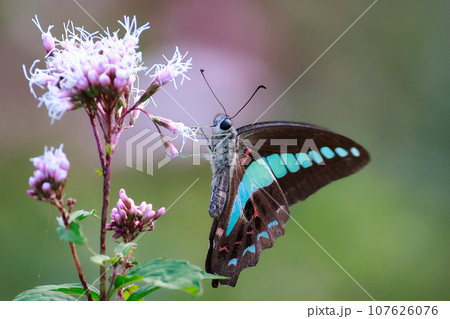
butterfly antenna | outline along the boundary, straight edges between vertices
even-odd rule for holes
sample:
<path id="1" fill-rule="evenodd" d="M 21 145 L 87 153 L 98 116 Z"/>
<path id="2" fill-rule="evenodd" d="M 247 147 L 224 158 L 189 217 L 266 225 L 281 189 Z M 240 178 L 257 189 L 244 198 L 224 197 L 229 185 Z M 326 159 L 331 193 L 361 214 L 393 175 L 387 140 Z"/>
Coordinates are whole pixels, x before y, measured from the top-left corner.
<path id="1" fill-rule="evenodd" d="M 254 93 L 252 95 L 249 99 L 239 110 L 235 115 L 230 118 L 231 119 L 232 119 L 238 115 L 245 107 L 251 100 L 258 91 L 259 90 L 262 88 L 264 89 L 268 89 L 263 85 L 259 85 L 261 86 L 258 86 Z"/>
<path id="2" fill-rule="evenodd" d="M 200 71 L 208 87 L 212 93 L 213 95 L 221 106 L 227 116 L 226 108 L 225 110 L 225 108 L 218 98 L 215 94 L 207 80 L 204 74 L 204 69 L 200 69 Z"/>

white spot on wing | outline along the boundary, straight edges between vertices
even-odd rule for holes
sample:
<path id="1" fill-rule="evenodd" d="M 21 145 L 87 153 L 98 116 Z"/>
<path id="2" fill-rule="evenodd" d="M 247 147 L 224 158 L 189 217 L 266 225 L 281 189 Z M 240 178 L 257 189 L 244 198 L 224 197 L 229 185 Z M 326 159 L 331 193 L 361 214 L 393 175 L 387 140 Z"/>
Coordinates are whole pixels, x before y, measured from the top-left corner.
<path id="1" fill-rule="evenodd" d="M 217 228 L 216 232 L 216 236 L 220 238 L 223 234 L 224 230 L 221 228 Z"/>

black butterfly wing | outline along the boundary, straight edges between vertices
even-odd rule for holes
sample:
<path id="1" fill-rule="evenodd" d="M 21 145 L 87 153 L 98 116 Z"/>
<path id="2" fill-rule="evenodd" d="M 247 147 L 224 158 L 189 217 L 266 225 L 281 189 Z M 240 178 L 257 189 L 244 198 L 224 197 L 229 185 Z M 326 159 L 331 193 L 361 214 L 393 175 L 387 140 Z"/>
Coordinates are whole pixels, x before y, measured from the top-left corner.
<path id="1" fill-rule="evenodd" d="M 238 128 L 236 165 L 232 172 L 227 202 L 224 211 L 214 220 L 210 235 L 210 245 L 206 263 L 206 270 L 211 273 L 226 276 L 228 280 L 220 280 L 221 284 L 234 286 L 242 269 L 256 265 L 261 251 L 272 246 L 275 239 L 284 234 L 285 224 L 289 218 L 289 206 L 308 197 L 320 188 L 333 181 L 349 175 L 357 171 L 369 162 L 369 156 L 366 150 L 354 141 L 343 136 L 313 125 L 289 122 L 265 122 Z M 213 286 L 217 286 L 219 281 L 215 280 Z"/>
<path id="2" fill-rule="evenodd" d="M 308 197 L 324 186 L 331 182 L 355 173 L 367 164 L 370 160 L 368 152 L 360 145 L 348 138 L 323 128 L 305 123 L 285 122 L 266 122 L 242 127 L 238 129 L 240 143 L 244 143 L 252 152 L 253 157 L 262 157 L 268 160 L 269 167 L 278 169 L 279 173 L 276 177 L 288 201 L 289 206 Z"/>
<path id="3" fill-rule="evenodd" d="M 284 234 L 285 223 L 290 218 L 288 204 L 281 188 L 267 165 L 260 161 L 254 161 L 252 168 L 256 167 L 266 175 L 265 186 L 270 180 L 270 185 L 262 187 L 261 182 L 249 175 L 241 160 L 243 156 L 238 156 L 231 184 L 228 200 L 223 213 L 218 218 L 214 219 L 209 239 L 210 245 L 206 262 L 206 272 L 217 274 L 230 278 L 225 280 L 220 280 L 220 284 L 234 286 L 241 271 L 245 268 L 255 266 L 263 249 L 272 247 L 275 239 Z M 213 286 L 217 287 L 219 281 L 213 279 Z M 247 187 L 248 192 L 243 191 L 244 182 Z M 241 147 L 241 151 L 246 149 Z"/>

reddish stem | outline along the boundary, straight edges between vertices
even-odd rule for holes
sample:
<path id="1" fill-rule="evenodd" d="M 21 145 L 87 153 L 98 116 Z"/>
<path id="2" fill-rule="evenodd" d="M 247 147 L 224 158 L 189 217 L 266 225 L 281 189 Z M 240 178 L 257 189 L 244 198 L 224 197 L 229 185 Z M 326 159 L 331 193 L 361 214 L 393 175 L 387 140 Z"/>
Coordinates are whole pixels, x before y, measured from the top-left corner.
<path id="1" fill-rule="evenodd" d="M 104 136 L 106 152 L 104 155 L 105 160 L 103 170 L 103 200 L 101 220 L 100 248 L 100 254 L 105 255 L 106 253 L 106 236 L 107 228 L 106 230 L 108 211 L 110 191 L 111 171 L 111 167 L 112 155 L 115 146 L 111 144 L 112 140 L 112 124 L 113 110 L 112 110 L 106 114 L 105 121 L 106 127 L 104 127 Z M 102 264 L 100 267 L 100 300 L 106 300 L 107 295 L 106 286 L 106 265 Z"/>
<path id="2" fill-rule="evenodd" d="M 130 251 L 125 258 L 122 264 L 121 274 L 122 276 L 125 275 L 127 268 L 128 261 L 130 256 L 131 256 L 131 251 Z M 120 301 L 124 299 L 123 298 L 124 288 L 123 287 L 119 289 L 117 293 L 116 301 Z"/>
<path id="3" fill-rule="evenodd" d="M 69 245 L 74 263 L 81 283 L 85 292 L 86 296 L 89 301 L 93 301 L 90 291 L 83 273 L 82 269 L 76 250 L 75 244 L 73 242 L 69 242 Z M 53 199 L 53 204 L 57 207 L 61 214 L 66 230 L 69 229 L 69 224 L 66 211 L 63 203 L 59 200 Z"/>
<path id="4" fill-rule="evenodd" d="M 106 147 L 106 153 L 105 153 L 98 129 L 95 116 L 92 112 L 88 111 L 88 113 L 98 150 L 103 176 L 103 198 L 101 219 L 100 242 L 100 254 L 106 255 L 106 229 L 109 201 L 111 170 L 111 152 L 108 151 L 108 145 L 111 146 L 111 133 L 110 116 L 106 116 L 107 124 L 106 131 L 104 126 L 102 124 L 102 130 L 104 134 L 104 138 Z M 103 263 L 100 267 L 100 300 L 106 300 L 106 267 Z M 98 121 L 101 121 L 100 117 Z"/>
<path id="5" fill-rule="evenodd" d="M 101 139 L 99 133 L 96 122 L 95 121 L 95 115 L 88 111 L 88 113 L 96 143 L 99 155 L 100 162 L 102 170 L 103 172 L 105 169 L 105 159 L 104 152 Z"/>
<path id="6" fill-rule="evenodd" d="M 152 81 L 146 91 L 144 92 L 139 100 L 121 116 L 122 119 L 125 119 L 126 116 L 135 110 L 137 110 L 137 107 L 144 102 L 158 90 L 161 86 L 158 82 L 154 81 Z"/>
<path id="7" fill-rule="evenodd" d="M 100 254 L 105 255 L 106 253 L 106 228 L 108 211 L 110 190 L 111 168 L 111 153 L 107 151 L 105 161 L 105 167 L 103 171 L 103 200 L 101 220 L 100 248 Z M 100 290 L 101 294 L 100 296 L 101 300 L 106 300 L 106 267 L 104 263 L 100 267 Z"/>

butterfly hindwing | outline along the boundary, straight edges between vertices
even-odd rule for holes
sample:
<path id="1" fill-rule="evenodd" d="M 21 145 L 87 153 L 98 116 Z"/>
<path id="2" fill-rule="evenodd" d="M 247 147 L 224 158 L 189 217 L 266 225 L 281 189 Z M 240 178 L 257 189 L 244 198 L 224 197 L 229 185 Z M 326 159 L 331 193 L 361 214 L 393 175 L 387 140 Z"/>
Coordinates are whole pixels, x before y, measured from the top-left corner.
<path id="1" fill-rule="evenodd" d="M 218 219 L 214 220 L 210 235 L 210 245 L 206 265 L 206 271 L 228 277 L 228 280 L 220 280 L 221 284 L 235 286 L 236 282 L 241 271 L 245 268 L 255 266 L 263 249 L 272 247 L 275 239 L 284 234 L 285 224 L 289 218 L 289 211 L 287 202 L 283 192 L 272 173 L 270 169 L 264 161 L 252 161 L 247 170 L 242 164 L 241 157 L 238 157 L 232 182 L 237 184 L 231 187 L 225 212 L 232 210 L 230 214 L 221 214 Z M 212 285 L 217 286 L 217 280 Z"/>

